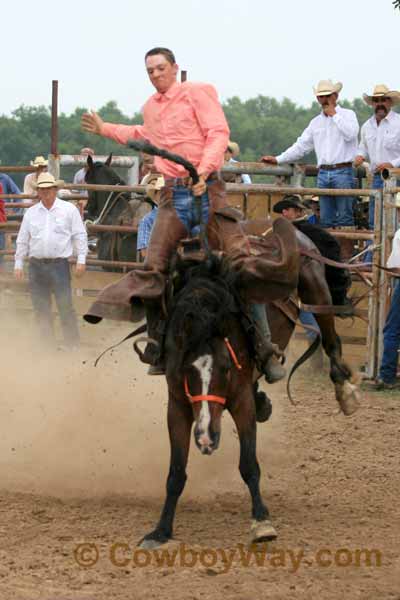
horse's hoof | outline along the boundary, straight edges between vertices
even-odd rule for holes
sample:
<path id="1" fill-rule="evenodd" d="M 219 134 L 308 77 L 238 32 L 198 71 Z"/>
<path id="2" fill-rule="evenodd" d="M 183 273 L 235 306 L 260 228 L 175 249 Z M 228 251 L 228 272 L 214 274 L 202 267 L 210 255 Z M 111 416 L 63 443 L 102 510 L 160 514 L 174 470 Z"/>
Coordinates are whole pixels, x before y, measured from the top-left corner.
<path id="1" fill-rule="evenodd" d="M 253 521 L 251 527 L 252 543 L 259 543 L 271 541 L 275 540 L 277 537 L 277 533 L 270 520 L 267 519 L 262 521 Z"/>
<path id="2" fill-rule="evenodd" d="M 359 391 L 357 386 L 353 384 L 348 381 L 345 381 L 341 393 L 338 398 L 339 405 L 343 413 L 347 416 L 349 416 L 356 412 L 360 405 L 361 395 Z"/>
<path id="3" fill-rule="evenodd" d="M 139 543 L 138 547 L 141 549 L 150 550 L 152 550 L 166 543 L 158 540 L 152 539 L 145 539 L 145 538 Z"/>
<path id="4" fill-rule="evenodd" d="M 262 391 L 258 391 L 254 393 L 255 397 L 256 417 L 257 422 L 261 423 L 267 421 L 271 417 L 272 411 L 272 405 L 271 401 L 267 395 Z"/>
<path id="5" fill-rule="evenodd" d="M 148 534 L 139 541 L 138 547 L 142 549 L 151 550 L 160 546 L 170 541 L 172 539 L 166 535 L 155 530 L 155 531 Z"/>

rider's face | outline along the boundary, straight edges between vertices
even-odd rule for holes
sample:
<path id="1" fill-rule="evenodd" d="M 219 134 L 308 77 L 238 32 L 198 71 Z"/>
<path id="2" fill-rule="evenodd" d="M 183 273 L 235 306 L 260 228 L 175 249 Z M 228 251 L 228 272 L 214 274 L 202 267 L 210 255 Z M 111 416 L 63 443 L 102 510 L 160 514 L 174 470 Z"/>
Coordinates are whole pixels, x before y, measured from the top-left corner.
<path id="1" fill-rule="evenodd" d="M 173 84 L 176 80 L 178 69 L 177 63 L 171 64 L 164 55 L 160 54 L 158 55 L 152 55 L 147 57 L 146 62 L 146 68 L 151 82 L 159 93 L 165 93 Z"/>

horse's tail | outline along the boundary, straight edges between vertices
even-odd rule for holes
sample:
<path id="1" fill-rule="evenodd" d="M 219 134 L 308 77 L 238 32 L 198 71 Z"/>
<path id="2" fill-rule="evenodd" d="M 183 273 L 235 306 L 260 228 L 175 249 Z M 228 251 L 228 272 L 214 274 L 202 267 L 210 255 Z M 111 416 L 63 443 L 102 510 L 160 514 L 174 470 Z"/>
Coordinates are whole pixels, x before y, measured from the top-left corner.
<path id="1" fill-rule="evenodd" d="M 318 348 L 321 342 L 321 335 L 318 333 L 315 338 L 311 344 L 306 350 L 296 361 L 292 367 L 288 376 L 286 389 L 290 402 L 294 405 L 298 405 L 293 399 L 291 395 L 290 389 L 290 385 L 291 379 L 297 369 L 309 359 L 315 352 Z"/>

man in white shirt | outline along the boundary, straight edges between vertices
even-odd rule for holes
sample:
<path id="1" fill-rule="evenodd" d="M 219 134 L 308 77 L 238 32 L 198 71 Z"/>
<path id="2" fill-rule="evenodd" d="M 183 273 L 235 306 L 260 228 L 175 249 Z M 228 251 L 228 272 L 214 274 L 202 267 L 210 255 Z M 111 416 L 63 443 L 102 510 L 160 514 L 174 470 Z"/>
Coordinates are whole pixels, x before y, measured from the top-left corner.
<path id="1" fill-rule="evenodd" d="M 390 309 L 386 319 L 383 331 L 384 337 L 384 346 L 376 389 L 388 390 L 400 387 L 400 381 L 396 379 L 400 346 L 400 282 L 398 278 L 393 290 Z M 400 229 L 398 229 L 394 237 L 392 247 L 392 251 L 387 262 L 387 267 L 398 277 L 400 277 Z"/>
<path id="2" fill-rule="evenodd" d="M 381 171 L 386 168 L 400 167 L 400 115 L 393 111 L 392 107 L 400 102 L 400 92 L 390 90 L 385 84 L 377 84 L 371 95 L 363 94 L 364 101 L 374 109 L 374 115 L 364 123 L 361 129 L 361 139 L 355 161 L 355 166 L 360 166 L 365 160 L 369 160 L 371 172 L 374 173 L 372 187 L 380 190 L 383 186 Z M 369 204 L 369 228 L 374 229 L 374 198 L 371 198 Z"/>
<path id="3" fill-rule="evenodd" d="M 263 156 L 261 161 L 272 164 L 278 164 L 295 162 L 315 149 L 319 169 L 317 183 L 318 187 L 335 189 L 340 188 L 349 189 L 354 187 L 352 166 L 357 150 L 357 139 L 359 127 L 356 115 L 354 111 L 340 107 L 337 103 L 338 95 L 343 86 L 340 82 L 335 84 L 330 80 L 323 80 L 313 89 L 318 101 L 322 108 L 322 112 L 311 121 L 309 125 L 293 145 L 284 152 L 277 156 Z M 352 196 L 320 196 L 320 218 L 322 227 L 350 227 L 354 225 Z"/>
<path id="4" fill-rule="evenodd" d="M 80 276 L 84 273 L 87 251 L 87 234 L 78 210 L 75 206 L 57 198 L 58 183 L 51 174 L 46 172 L 39 175 L 37 183 L 37 190 L 39 202 L 26 211 L 18 234 L 15 258 L 15 279 L 20 280 L 24 279 L 23 262 L 25 257 L 29 256 L 29 279 L 32 302 L 43 341 L 54 342 L 51 303 L 51 294 L 54 293 L 60 316 L 66 346 L 72 349 L 79 345 L 79 331 L 72 301 L 70 268 L 68 260 L 75 251 L 77 256 L 76 275 Z"/>
<path id="5" fill-rule="evenodd" d="M 86 163 L 83 167 L 76 172 L 73 179 L 74 184 L 85 184 L 85 177 L 88 167 Z M 77 194 L 82 196 L 82 200 L 78 200 L 78 206 L 82 214 L 87 204 L 88 200 L 88 194 L 87 190 L 74 190 L 73 193 Z M 80 156 L 86 157 L 91 156 L 93 157 L 95 153 L 93 149 L 86 147 L 81 149 Z"/>

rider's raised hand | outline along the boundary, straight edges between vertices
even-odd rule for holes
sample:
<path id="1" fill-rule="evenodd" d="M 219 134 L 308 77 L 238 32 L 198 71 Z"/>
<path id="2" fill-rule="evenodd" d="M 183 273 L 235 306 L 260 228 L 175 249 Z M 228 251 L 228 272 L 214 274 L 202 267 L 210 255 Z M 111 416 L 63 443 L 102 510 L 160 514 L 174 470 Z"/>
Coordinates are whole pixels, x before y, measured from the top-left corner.
<path id="1" fill-rule="evenodd" d="M 102 127 L 104 123 L 100 116 L 96 112 L 92 111 L 89 113 L 83 113 L 81 120 L 81 127 L 85 132 L 101 135 Z"/>

